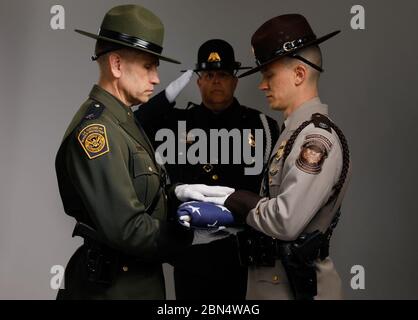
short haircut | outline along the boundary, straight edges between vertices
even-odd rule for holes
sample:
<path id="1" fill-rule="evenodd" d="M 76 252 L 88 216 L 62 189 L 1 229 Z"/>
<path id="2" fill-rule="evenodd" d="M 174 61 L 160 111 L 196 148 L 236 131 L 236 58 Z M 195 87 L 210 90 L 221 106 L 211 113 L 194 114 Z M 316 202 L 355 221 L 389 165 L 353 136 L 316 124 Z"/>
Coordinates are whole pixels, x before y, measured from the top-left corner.
<path id="1" fill-rule="evenodd" d="M 319 46 L 315 45 L 314 46 L 310 46 L 297 51 L 297 54 L 310 62 L 322 68 L 322 54 L 320 49 Z M 295 63 L 296 60 L 298 64 L 299 63 L 303 63 L 308 66 L 309 71 L 308 75 L 308 79 L 311 81 L 317 82 L 320 76 L 320 72 L 311 66 L 299 60 L 293 59 L 289 59 L 290 63 Z"/>

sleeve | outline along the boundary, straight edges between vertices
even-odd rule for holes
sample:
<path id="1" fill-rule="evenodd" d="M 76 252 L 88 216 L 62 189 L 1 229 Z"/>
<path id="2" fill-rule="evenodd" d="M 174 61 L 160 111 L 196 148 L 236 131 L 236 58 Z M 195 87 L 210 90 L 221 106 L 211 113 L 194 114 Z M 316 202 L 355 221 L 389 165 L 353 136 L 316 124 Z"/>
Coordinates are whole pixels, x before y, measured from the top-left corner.
<path id="1" fill-rule="evenodd" d="M 147 102 L 139 106 L 139 107 L 134 113 L 136 119 L 142 126 L 148 137 L 155 137 L 155 133 L 161 128 L 165 127 L 166 120 L 176 103 L 170 103 L 167 98 L 164 90 L 163 90 Z"/>
<path id="2" fill-rule="evenodd" d="M 295 240 L 322 206 L 326 203 L 332 193 L 332 188 L 338 180 L 342 167 L 342 149 L 336 137 L 321 129 L 314 128 L 300 133 L 293 146 L 292 150 L 283 166 L 283 171 L 275 173 L 283 175 L 280 184 L 277 178 L 273 179 L 270 188 L 277 188 L 277 196 L 270 199 L 246 195 L 246 201 L 251 203 L 240 210 L 242 216 L 251 227 L 270 236 L 287 241 Z M 250 204 L 254 204 L 258 199 L 258 202 L 250 208 Z M 234 202 L 238 202 L 237 198 Z"/>
<path id="3" fill-rule="evenodd" d="M 168 242 L 163 238 L 169 235 L 165 221 L 154 218 L 146 212 L 144 204 L 140 201 L 132 180 L 130 168 L 130 152 L 127 145 L 117 138 L 120 133 L 112 132 L 108 126 L 108 134 L 104 138 L 108 144 L 106 152 L 91 159 L 76 136 L 71 137 L 68 146 L 66 161 L 67 166 L 72 182 L 79 192 L 88 214 L 94 224 L 99 235 L 109 246 L 128 254 L 134 255 L 146 259 L 152 259 L 156 257 L 161 243 Z M 165 206 L 158 205 L 155 210 L 166 210 Z M 148 185 L 144 185 L 144 189 L 148 188 Z M 155 216 L 166 216 L 158 214 Z"/>

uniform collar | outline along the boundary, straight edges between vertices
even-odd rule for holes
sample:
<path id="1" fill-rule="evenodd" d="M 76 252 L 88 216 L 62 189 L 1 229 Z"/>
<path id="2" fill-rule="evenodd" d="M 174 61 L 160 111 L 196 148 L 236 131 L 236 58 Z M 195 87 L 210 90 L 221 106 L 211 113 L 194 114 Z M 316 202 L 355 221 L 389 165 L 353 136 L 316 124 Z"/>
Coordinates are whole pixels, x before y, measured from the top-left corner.
<path id="1" fill-rule="evenodd" d="M 324 115 L 328 115 L 328 107 L 326 104 L 322 104 L 318 96 L 312 99 L 305 102 L 301 105 L 292 113 L 289 116 L 284 122 L 286 127 L 286 130 L 291 131 L 295 130 L 296 128 L 300 126 L 303 122 L 311 119 L 312 114 L 319 113 Z"/>
<path id="2" fill-rule="evenodd" d="M 90 98 L 103 104 L 109 112 L 110 111 L 118 120 L 118 121 L 122 123 L 127 121 L 128 117 L 131 113 L 130 109 L 122 102 L 107 91 L 99 86 L 98 85 L 94 85 L 89 95 Z"/>
<path id="3" fill-rule="evenodd" d="M 239 107 L 240 105 L 237 99 L 234 96 L 233 101 L 225 110 L 224 110 L 218 113 L 213 112 L 213 111 L 203 104 L 203 101 L 200 105 L 201 109 L 205 112 L 211 117 L 217 118 L 221 118 L 225 117 L 229 118 L 232 114 L 239 110 Z"/>

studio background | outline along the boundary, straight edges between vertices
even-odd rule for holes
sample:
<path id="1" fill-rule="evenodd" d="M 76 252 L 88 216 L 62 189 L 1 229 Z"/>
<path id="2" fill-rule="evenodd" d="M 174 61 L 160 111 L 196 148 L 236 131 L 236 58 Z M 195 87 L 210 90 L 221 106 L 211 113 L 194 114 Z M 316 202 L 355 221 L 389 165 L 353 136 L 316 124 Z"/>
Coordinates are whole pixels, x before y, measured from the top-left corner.
<path id="1" fill-rule="evenodd" d="M 159 91 L 180 74 L 180 70 L 193 67 L 197 59 L 197 50 L 204 41 L 213 38 L 223 38 L 233 45 L 237 59 L 244 65 L 254 65 L 250 44 L 250 36 L 266 20 L 280 14 L 296 12 L 306 16 L 318 37 L 340 28 L 341 34 L 322 44 L 325 71 L 320 82 L 320 98 L 330 106 L 331 117 L 344 131 L 351 147 L 353 175 L 344 203 L 342 217 L 331 242 L 331 255 L 343 280 L 345 297 L 349 299 L 418 299 L 418 258 L 416 252 L 416 232 L 418 224 L 418 208 L 415 196 L 417 177 L 417 100 L 417 37 L 418 23 L 416 15 L 418 5 L 412 1 L 395 1 L 269 0 L 261 1 L 143 0 L 137 2 L 156 13 L 163 21 L 166 29 L 163 54 L 179 59 L 184 64 L 178 65 L 161 62 Z M 51 1 L 2 0 L 0 4 L 0 107 L 0 299 L 54 299 L 57 292 L 50 287 L 52 265 L 65 265 L 82 240 L 70 237 L 75 221 L 64 214 L 55 176 L 54 159 L 66 127 L 98 78 L 97 64 L 90 61 L 95 41 L 75 33 L 76 28 L 96 33 L 107 10 L 125 2 L 96 0 L 84 1 L 65 0 Z M 242 104 L 262 110 L 282 123 L 280 113 L 269 110 L 264 96 L 257 88 L 260 74 L 240 79 L 236 95 Z M 178 99 L 178 106 L 185 106 L 188 101 L 201 102 L 195 75 Z M 53 30 L 50 25 L 52 6 L 57 4 L 65 7 L 65 30 Z M 358 4 L 365 8 L 365 30 L 352 30 L 350 8 Z M 355 264 L 365 268 L 365 290 L 353 290 L 349 284 L 353 275 L 349 272 Z M 165 265 L 168 298 L 174 298 L 171 268 Z"/>

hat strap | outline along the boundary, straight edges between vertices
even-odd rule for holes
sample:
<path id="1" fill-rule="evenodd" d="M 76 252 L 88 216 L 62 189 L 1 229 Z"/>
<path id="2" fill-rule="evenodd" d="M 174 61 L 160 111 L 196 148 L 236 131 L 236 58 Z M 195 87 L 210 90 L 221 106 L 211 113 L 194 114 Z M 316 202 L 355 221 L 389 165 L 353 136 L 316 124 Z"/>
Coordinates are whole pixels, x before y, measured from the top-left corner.
<path id="1" fill-rule="evenodd" d="M 128 35 L 128 34 L 118 32 L 104 29 L 100 29 L 99 34 L 99 36 L 123 42 L 133 46 L 149 50 L 158 54 L 162 54 L 161 53 L 163 49 L 162 47 L 156 44 L 137 37 Z"/>
<path id="2" fill-rule="evenodd" d="M 325 71 L 319 66 L 311 62 L 305 58 L 301 56 L 296 54 L 293 54 L 289 56 L 296 59 L 297 59 L 303 62 L 320 72 L 321 72 Z"/>
<path id="3" fill-rule="evenodd" d="M 313 35 L 314 36 L 310 36 L 290 41 L 284 43 L 281 48 L 277 49 L 273 54 L 268 57 L 262 57 L 264 58 L 258 57 L 256 55 L 256 63 L 258 67 L 267 61 L 268 61 L 277 57 L 283 56 L 295 51 L 303 47 L 310 42 L 316 39 L 317 38 Z"/>

